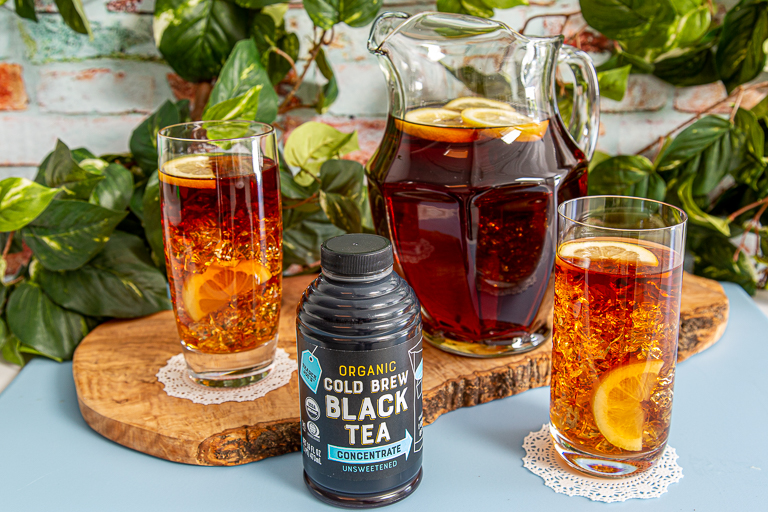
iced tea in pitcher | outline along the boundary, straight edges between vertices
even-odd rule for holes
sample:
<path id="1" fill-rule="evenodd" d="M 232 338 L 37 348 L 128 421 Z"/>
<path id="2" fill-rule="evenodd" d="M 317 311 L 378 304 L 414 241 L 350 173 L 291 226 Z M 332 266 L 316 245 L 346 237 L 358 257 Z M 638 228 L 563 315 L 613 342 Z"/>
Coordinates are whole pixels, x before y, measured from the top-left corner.
<path id="1" fill-rule="evenodd" d="M 382 145 L 369 164 L 369 189 L 376 231 L 391 237 L 401 272 L 416 292 L 423 309 L 425 336 L 443 349 L 471 355 L 487 356 L 508 353 L 510 346 L 523 348 L 545 338 L 547 331 L 548 296 L 555 249 L 555 212 L 558 202 L 587 194 L 586 158 L 565 131 L 559 118 L 526 114 L 509 103 L 468 96 L 436 106 L 411 110 L 401 119 L 390 116 Z"/>

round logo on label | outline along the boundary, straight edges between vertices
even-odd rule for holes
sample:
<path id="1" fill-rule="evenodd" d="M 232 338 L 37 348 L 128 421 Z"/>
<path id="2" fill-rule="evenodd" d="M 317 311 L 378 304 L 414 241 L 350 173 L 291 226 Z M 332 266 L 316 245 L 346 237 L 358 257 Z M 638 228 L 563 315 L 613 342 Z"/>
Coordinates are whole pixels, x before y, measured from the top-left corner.
<path id="1" fill-rule="evenodd" d="M 317 402 L 311 397 L 307 397 L 305 401 L 305 406 L 307 413 L 312 420 L 317 420 L 320 416 L 320 408 Z"/>
<path id="2" fill-rule="evenodd" d="M 307 423 L 307 429 L 309 436 L 317 440 L 319 440 L 319 428 L 314 422 L 310 421 L 308 422 Z"/>

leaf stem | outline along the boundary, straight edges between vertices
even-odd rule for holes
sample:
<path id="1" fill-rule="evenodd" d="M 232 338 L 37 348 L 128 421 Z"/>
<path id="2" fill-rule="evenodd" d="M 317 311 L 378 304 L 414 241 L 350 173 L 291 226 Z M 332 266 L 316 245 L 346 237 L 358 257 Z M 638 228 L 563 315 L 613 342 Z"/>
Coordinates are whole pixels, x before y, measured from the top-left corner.
<path id="1" fill-rule="evenodd" d="M 680 130 L 699 119 L 702 116 L 709 113 L 733 99 L 733 94 L 723 99 L 718 101 L 711 105 L 706 109 L 666 133 L 663 137 L 667 137 Z M 747 90 L 759 89 L 768 87 L 768 81 L 748 85 L 750 86 L 739 86 L 740 93 Z M 639 150 L 634 154 L 639 155 L 653 148 L 657 143 L 656 139 L 653 142 Z"/>
<path id="2" fill-rule="evenodd" d="M 10 250 L 11 246 L 14 236 L 15 231 L 11 231 L 8 235 L 2 254 L 2 258 L 5 259 L 8 254 Z M 2 277 L 1 275 L 0 278 Z"/>
<path id="3" fill-rule="evenodd" d="M 283 206 L 283 209 L 286 210 L 296 208 L 305 204 L 311 203 L 312 202 L 318 198 L 318 194 L 316 193 L 311 196 L 307 198 L 296 203 L 292 204 L 289 206 Z"/>
<path id="4" fill-rule="evenodd" d="M 757 204 L 763 203 L 762 206 L 757 213 L 747 224 L 749 226 L 742 236 L 738 247 L 733 256 L 733 262 L 737 263 L 740 253 L 746 249 L 746 237 L 753 229 L 759 240 L 759 220 L 768 207 L 768 198 L 766 198 L 756 203 Z M 758 242 L 758 248 L 759 246 L 759 241 Z"/>
<path id="5" fill-rule="evenodd" d="M 739 209 L 731 214 L 728 218 L 729 222 L 733 221 L 740 215 L 758 206 L 763 205 L 768 205 L 768 197 L 762 199 L 749 204 Z"/>
<path id="6" fill-rule="evenodd" d="M 552 13 L 538 14 L 527 18 L 523 26 L 519 32 L 522 34 L 524 34 L 530 21 L 540 18 L 559 17 L 566 17 L 565 23 L 567 23 L 568 19 L 573 16 L 581 13 L 581 11 L 579 10 L 577 11 L 562 13 Z"/>
<path id="7" fill-rule="evenodd" d="M 744 88 L 741 86 L 738 87 L 739 91 L 736 100 L 731 112 L 729 119 L 730 122 L 733 123 L 735 119 L 738 110 L 742 101 L 744 94 Z"/>
<path id="8" fill-rule="evenodd" d="M 323 30 L 317 39 L 313 41 L 313 45 L 310 51 L 308 59 L 302 72 L 299 76 L 296 83 L 292 89 L 284 99 L 278 108 L 278 112 L 282 114 L 286 112 L 289 106 L 291 101 L 295 96 L 305 77 L 309 69 L 314 61 L 325 43 L 325 37 L 328 31 L 329 30 Z"/>
<path id="9" fill-rule="evenodd" d="M 296 76 L 300 75 L 296 67 L 296 63 L 291 56 L 278 47 L 272 46 L 269 50 L 283 57 L 290 65 Z"/>

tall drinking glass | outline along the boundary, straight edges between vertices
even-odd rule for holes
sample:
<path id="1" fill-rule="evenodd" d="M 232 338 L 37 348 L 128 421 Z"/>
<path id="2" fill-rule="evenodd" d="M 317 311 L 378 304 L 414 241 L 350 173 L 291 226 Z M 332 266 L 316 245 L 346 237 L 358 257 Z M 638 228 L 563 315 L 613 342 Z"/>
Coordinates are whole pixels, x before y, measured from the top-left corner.
<path id="1" fill-rule="evenodd" d="M 271 126 L 259 123 L 235 121 L 181 123 L 161 130 L 158 137 L 160 195 L 166 263 L 176 321 L 190 377 L 197 383 L 209 386 L 235 387 L 249 384 L 265 377 L 272 368 L 276 348 L 281 297 L 282 247 L 282 224 L 278 165 L 275 134 Z"/>
<path id="2" fill-rule="evenodd" d="M 631 197 L 595 196 L 566 201 L 559 207 L 558 246 L 555 267 L 555 290 L 550 414 L 551 432 L 556 450 L 569 465 L 589 474 L 606 477 L 623 477 L 647 470 L 655 464 L 664 452 L 669 432 L 678 341 L 684 245 L 687 216 L 681 209 L 659 202 Z"/>

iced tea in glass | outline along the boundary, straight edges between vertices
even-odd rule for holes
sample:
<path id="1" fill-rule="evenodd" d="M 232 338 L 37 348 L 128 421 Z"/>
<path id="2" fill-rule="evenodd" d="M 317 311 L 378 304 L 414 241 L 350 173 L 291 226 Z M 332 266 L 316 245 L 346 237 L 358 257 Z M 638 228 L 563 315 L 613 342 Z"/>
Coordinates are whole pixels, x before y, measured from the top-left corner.
<path id="1" fill-rule="evenodd" d="M 161 131 L 159 136 L 161 208 L 167 270 L 179 335 L 191 379 L 203 385 L 237 387 L 264 378 L 272 367 L 276 345 L 281 296 L 282 250 L 282 229 L 279 178 L 274 133 L 269 125 L 240 122 L 203 122 L 172 126 Z"/>
<path id="2" fill-rule="evenodd" d="M 679 324 L 686 215 L 680 209 L 659 202 L 627 197 L 596 196 L 566 202 L 559 208 L 559 242 L 556 259 L 550 418 L 552 435 L 556 449 L 568 464 L 593 476 L 623 477 L 647 470 L 660 458 L 665 448 L 670 426 Z"/>

